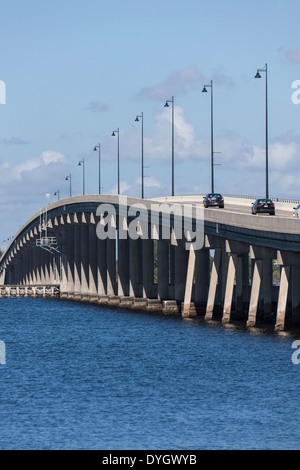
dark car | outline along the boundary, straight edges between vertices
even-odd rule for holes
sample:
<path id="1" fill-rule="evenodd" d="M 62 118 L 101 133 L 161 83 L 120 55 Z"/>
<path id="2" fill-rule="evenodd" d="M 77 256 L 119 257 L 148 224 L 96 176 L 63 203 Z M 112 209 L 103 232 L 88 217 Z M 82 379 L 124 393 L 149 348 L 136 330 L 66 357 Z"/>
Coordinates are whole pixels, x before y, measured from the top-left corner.
<path id="1" fill-rule="evenodd" d="M 272 200 L 270 199 L 257 199 L 252 205 L 252 214 L 264 213 L 268 213 L 271 215 L 275 215 L 275 206 Z"/>
<path id="2" fill-rule="evenodd" d="M 224 199 L 221 194 L 217 193 L 208 193 L 203 199 L 203 203 L 205 208 L 207 208 L 210 206 L 216 207 L 217 206 L 220 208 L 224 208 Z"/>

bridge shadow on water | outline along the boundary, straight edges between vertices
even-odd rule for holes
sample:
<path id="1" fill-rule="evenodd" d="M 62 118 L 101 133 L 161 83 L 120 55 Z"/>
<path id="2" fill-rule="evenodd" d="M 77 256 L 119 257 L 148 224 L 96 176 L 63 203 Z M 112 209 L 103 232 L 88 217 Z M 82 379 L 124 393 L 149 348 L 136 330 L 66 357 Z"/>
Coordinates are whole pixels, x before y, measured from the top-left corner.
<path id="1" fill-rule="evenodd" d="M 205 320 L 205 308 L 201 308 L 197 307 L 197 316 L 184 317 L 179 313 L 164 313 L 160 310 L 152 310 L 124 307 L 109 304 L 103 305 L 98 304 L 92 301 L 86 300 L 62 299 L 57 297 L 50 300 L 54 302 L 62 302 L 76 305 L 80 304 L 84 305 L 88 305 L 93 308 L 96 312 L 107 312 L 111 311 L 125 314 L 130 316 L 137 315 L 148 317 L 155 317 L 170 321 L 187 323 L 204 328 L 215 328 L 233 332 L 240 332 L 252 335 L 263 335 L 295 339 L 300 339 L 300 326 L 294 326 L 288 321 L 284 331 L 275 331 L 276 317 L 276 310 L 269 315 L 267 323 L 264 319 L 262 315 L 258 315 L 256 326 L 247 326 L 248 312 L 246 309 L 242 312 L 231 311 L 231 321 L 227 323 L 222 322 L 223 315 L 221 309 L 216 311 L 212 320 Z"/>

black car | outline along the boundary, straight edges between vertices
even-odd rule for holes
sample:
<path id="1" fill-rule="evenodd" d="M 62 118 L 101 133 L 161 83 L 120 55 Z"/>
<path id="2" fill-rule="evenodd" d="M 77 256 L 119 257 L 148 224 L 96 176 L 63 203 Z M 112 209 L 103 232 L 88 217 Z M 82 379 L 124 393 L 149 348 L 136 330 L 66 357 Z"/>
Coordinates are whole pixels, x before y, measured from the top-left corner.
<path id="1" fill-rule="evenodd" d="M 270 199 L 257 199 L 252 205 L 252 214 L 264 213 L 268 213 L 271 215 L 275 215 L 275 206 L 272 200 Z"/>
<path id="2" fill-rule="evenodd" d="M 203 199 L 203 203 L 205 208 L 207 208 L 210 206 L 216 207 L 217 206 L 220 208 L 224 208 L 224 199 L 221 194 L 217 193 L 208 193 Z"/>

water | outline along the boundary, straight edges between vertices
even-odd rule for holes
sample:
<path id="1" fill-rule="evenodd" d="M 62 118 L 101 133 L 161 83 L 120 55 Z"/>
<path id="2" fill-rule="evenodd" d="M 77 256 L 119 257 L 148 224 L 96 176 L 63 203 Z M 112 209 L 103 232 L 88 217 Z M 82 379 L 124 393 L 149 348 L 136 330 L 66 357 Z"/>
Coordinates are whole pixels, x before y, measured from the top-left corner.
<path id="1" fill-rule="evenodd" d="M 51 299 L 0 299 L 0 339 L 6 344 L 6 365 L 0 365 L 0 449 L 80 449 L 125 450 L 142 449 L 179 450 L 216 449 L 300 449 L 300 420 L 299 405 L 300 366 L 292 363 L 292 343 L 295 337 L 261 333 L 253 334 L 239 328 L 226 328 L 197 321 L 187 321 L 164 316 L 113 309 L 105 309 L 95 306 Z"/>

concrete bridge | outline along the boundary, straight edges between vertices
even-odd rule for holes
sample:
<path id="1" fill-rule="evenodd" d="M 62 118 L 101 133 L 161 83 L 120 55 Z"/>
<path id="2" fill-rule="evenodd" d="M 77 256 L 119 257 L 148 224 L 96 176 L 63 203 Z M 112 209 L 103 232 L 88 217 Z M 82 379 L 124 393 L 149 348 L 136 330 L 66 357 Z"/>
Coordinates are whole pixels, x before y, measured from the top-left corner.
<path id="1" fill-rule="evenodd" d="M 237 319 L 244 320 L 250 328 L 260 322 L 271 322 L 277 332 L 300 324 L 300 220 L 289 217 L 254 216 L 249 213 L 230 212 L 226 210 L 198 209 L 201 198 L 170 198 L 161 200 L 121 199 L 117 196 L 86 195 L 65 199 L 49 205 L 41 212 L 30 218 L 14 237 L 0 260 L 0 296 L 53 295 L 63 298 L 131 308 L 152 310 L 189 316 L 203 315 L 206 320 L 221 319 L 224 324 Z M 280 285 L 273 284 L 273 261 L 280 266 Z M 192 241 L 198 239 L 198 246 Z"/>

